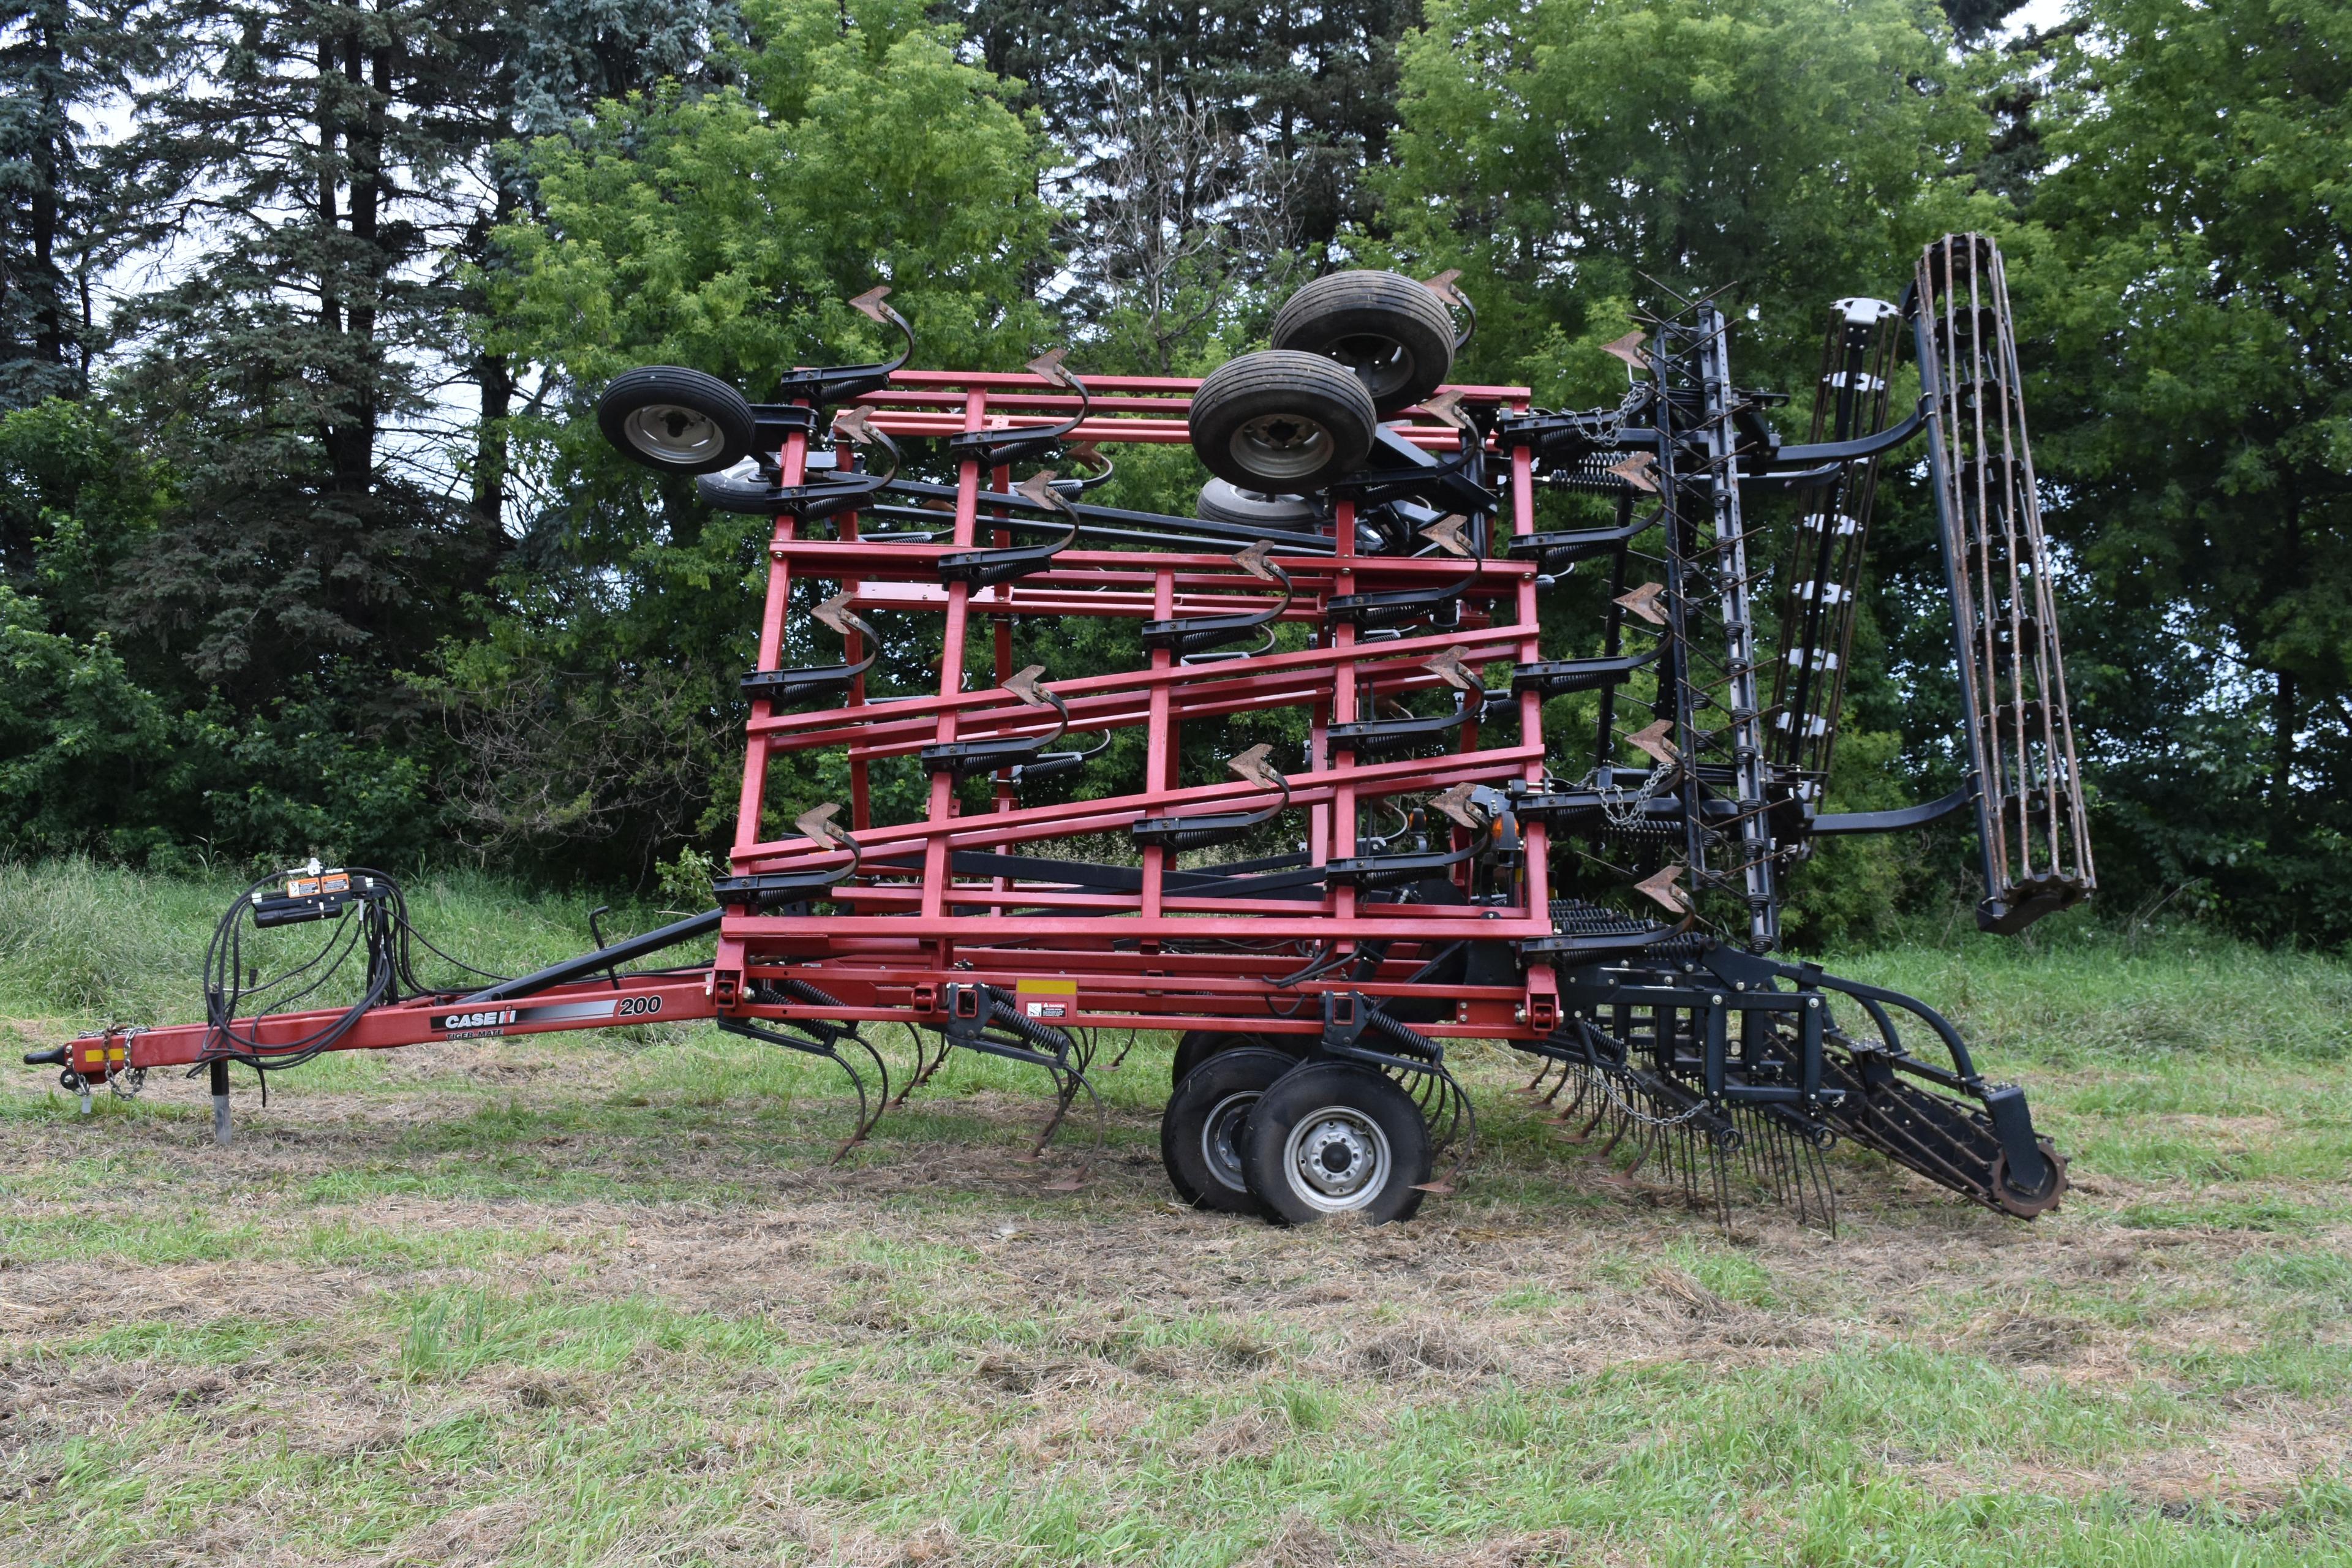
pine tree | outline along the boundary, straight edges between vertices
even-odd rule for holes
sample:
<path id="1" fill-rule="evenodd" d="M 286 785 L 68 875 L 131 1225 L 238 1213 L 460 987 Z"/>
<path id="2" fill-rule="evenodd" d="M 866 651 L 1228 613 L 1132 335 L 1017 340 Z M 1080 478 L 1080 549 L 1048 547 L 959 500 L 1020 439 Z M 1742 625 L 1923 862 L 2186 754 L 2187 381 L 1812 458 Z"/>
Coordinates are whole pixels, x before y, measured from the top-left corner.
<path id="1" fill-rule="evenodd" d="M 242 703 L 267 700 L 347 658 L 377 669 L 404 667 L 452 626 L 458 595 L 484 584 L 498 545 L 453 498 L 436 381 L 465 348 L 457 331 L 461 293 L 445 256 L 475 215 L 466 176 L 496 124 L 499 16 L 486 0 L 450 0 L 430 5 L 191 3 L 169 17 L 162 70 L 141 95 L 133 165 L 149 241 L 201 247 L 178 280 L 138 300 L 126 320 L 141 339 L 123 389 L 147 416 L 181 482 L 181 504 L 129 573 L 125 627 L 166 646 L 198 680 L 218 684 Z"/>
<path id="2" fill-rule="evenodd" d="M 98 333 L 92 317 L 92 282 L 106 262 L 104 238 L 115 216 L 81 121 L 96 105 L 128 89 L 127 72 L 138 60 L 139 44 L 128 7 L 104 0 L 22 0 L 0 16 L 0 408 L 22 406 L 53 395 L 79 395 L 86 389 Z"/>

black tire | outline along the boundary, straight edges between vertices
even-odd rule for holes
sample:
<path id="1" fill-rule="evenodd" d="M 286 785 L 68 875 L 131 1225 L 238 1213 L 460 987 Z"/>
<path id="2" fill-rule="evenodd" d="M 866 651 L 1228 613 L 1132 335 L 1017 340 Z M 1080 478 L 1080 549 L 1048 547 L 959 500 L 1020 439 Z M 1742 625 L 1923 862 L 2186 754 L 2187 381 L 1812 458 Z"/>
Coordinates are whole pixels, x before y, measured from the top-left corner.
<path id="1" fill-rule="evenodd" d="M 1242 1177 L 1240 1145 L 1250 1113 L 1263 1092 L 1298 1065 L 1293 1058 L 1276 1050 L 1246 1047 L 1217 1052 L 1200 1063 L 1179 1085 L 1163 1112 L 1161 1132 L 1162 1164 L 1180 1200 L 1193 1207 L 1231 1214 L 1257 1214 L 1259 1207 Z"/>
<path id="2" fill-rule="evenodd" d="M 685 475 L 708 474 L 733 467 L 754 450 L 758 425 L 751 406 L 740 392 L 714 376 L 685 367 L 654 366 L 630 371 L 612 381 L 597 402 L 596 419 L 601 432 L 624 456 L 659 471 Z"/>
<path id="3" fill-rule="evenodd" d="M 1212 473 L 1243 489 L 1287 494 L 1309 493 L 1361 467 L 1370 452 L 1379 422 L 1371 399 L 1353 374 L 1329 359 L 1304 353 L 1271 350 L 1239 356 L 1210 374 L 1192 398 L 1189 424 L 1195 451 Z"/>
<path id="4" fill-rule="evenodd" d="M 1193 1030 L 1181 1035 L 1171 1062 L 1171 1089 L 1181 1085 L 1192 1069 L 1214 1054 L 1244 1048 L 1270 1049 L 1296 1060 L 1305 1054 L 1304 1045 L 1295 1047 L 1286 1043 L 1286 1037 L 1244 1032 Z"/>
<path id="5" fill-rule="evenodd" d="M 746 515 L 772 515 L 779 509 L 772 496 L 774 486 L 771 477 L 747 463 L 740 463 L 724 471 L 698 475 L 696 479 L 697 494 L 702 504 L 719 511 Z"/>
<path id="6" fill-rule="evenodd" d="M 1194 514 L 1202 520 L 1290 532 L 1312 531 L 1323 521 L 1321 510 L 1312 500 L 1301 495 L 1276 494 L 1245 489 L 1222 479 L 1213 479 L 1201 489 Z"/>
<path id="7" fill-rule="evenodd" d="M 1415 1189 L 1431 1178 L 1432 1145 L 1419 1106 L 1394 1082 L 1366 1068 L 1349 1062 L 1308 1061 L 1265 1091 L 1252 1110 L 1242 1138 L 1242 1165 L 1246 1186 L 1269 1221 L 1299 1226 L 1343 1213 L 1358 1213 L 1373 1225 L 1408 1218 L 1417 1211 L 1424 1194 Z"/>
<path id="8" fill-rule="evenodd" d="M 1273 348 L 1318 353 L 1347 366 L 1364 386 L 1382 418 L 1395 415 L 1438 390 L 1452 370 L 1455 334 L 1452 315 L 1436 295 L 1412 279 L 1391 271 L 1356 270 L 1330 274 L 1310 282 L 1293 296 L 1276 316 L 1272 333 Z"/>

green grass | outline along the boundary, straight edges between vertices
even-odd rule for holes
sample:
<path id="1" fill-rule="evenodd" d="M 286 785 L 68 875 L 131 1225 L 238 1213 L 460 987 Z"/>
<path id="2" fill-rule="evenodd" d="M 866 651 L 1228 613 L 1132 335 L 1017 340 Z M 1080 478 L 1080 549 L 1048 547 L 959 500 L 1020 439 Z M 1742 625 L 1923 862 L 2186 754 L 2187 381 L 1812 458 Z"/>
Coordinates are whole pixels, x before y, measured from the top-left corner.
<path id="1" fill-rule="evenodd" d="M 490 1041 L 328 1058 L 278 1081 L 266 1112 L 241 1081 L 237 1146 L 212 1150 L 203 1087 L 169 1077 L 91 1115 L 28 1070 L 0 1099 L 0 1561 L 81 1566 L 193 1558 L 253 1563 L 1328 1563 L 2252 1565 L 2352 1561 L 2352 967 L 2192 937 L 2163 949 L 2076 923 L 2023 947 L 1975 939 L 1848 957 L 1834 968 L 1923 996 L 1963 1026 L 1990 1074 L 2023 1081 L 2079 1184 L 2061 1211 L 2029 1226 L 1979 1214 L 1861 1154 L 1833 1158 L 1845 1215 L 1835 1241 L 1749 1209 L 1732 1226 L 1628 1188 L 1507 1090 L 1518 1064 L 1498 1049 L 1466 1049 L 1487 1152 L 1469 1187 L 1408 1226 L 1292 1233 L 1169 1210 L 1156 1163 L 1166 1043 L 1147 1041 L 1104 1085 L 1111 1109 L 1103 1160 L 1078 1194 L 1054 1194 L 1017 1158 L 1034 1129 L 1040 1085 L 1014 1064 L 962 1058 L 841 1167 L 826 1164 L 848 1108 L 832 1068 L 689 1027 Z M 186 1017 L 209 924 L 233 889 L 67 864 L 0 868 L 0 1017 L 28 1045 L 100 1021 Z M 425 931 L 470 962 L 511 972 L 579 946 L 578 907 L 456 878 L 410 891 Z M 1076 1136 L 1042 1168 L 1048 1180 L 1076 1164 Z"/>

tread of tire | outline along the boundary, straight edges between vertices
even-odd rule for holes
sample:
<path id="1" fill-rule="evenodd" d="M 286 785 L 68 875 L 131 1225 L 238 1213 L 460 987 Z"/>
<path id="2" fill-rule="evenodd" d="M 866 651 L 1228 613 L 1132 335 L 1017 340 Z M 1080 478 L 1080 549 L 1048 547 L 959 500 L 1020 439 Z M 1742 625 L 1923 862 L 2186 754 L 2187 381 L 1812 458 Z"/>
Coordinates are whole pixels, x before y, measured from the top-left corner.
<path id="1" fill-rule="evenodd" d="M 1308 384 L 1333 396 L 1360 401 L 1369 419 L 1376 421 L 1370 396 L 1355 375 L 1339 363 L 1321 355 L 1301 351 L 1266 350 L 1244 354 L 1227 362 L 1204 379 L 1192 404 L 1196 413 L 1204 400 L 1213 404 L 1262 392 Z"/>
<path id="2" fill-rule="evenodd" d="M 1270 340 L 1278 348 L 1304 317 L 1328 310 L 1378 307 L 1420 315 L 1450 343 L 1455 330 L 1451 314 L 1442 300 L 1420 283 L 1393 271 L 1363 269 L 1328 274 L 1308 283 L 1291 296 L 1276 317 Z"/>

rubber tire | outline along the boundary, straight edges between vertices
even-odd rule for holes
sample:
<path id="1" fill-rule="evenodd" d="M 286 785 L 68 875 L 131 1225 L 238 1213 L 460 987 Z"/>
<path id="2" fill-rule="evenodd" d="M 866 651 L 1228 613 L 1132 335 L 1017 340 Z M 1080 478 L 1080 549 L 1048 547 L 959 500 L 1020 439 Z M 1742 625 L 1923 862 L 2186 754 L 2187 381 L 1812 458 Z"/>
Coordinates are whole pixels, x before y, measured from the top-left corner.
<path id="1" fill-rule="evenodd" d="M 1370 454 L 1379 420 L 1370 398 L 1354 374 L 1330 359 L 1298 352 L 1269 350 L 1243 355 L 1226 363 L 1203 380 L 1192 400 L 1189 425 L 1195 451 L 1210 472 L 1243 489 L 1282 494 L 1310 493 L 1360 468 Z M 1283 436 L 1301 426 L 1314 430 L 1304 448 L 1287 457 L 1271 447 L 1261 448 L 1256 460 L 1235 450 L 1236 438 L 1261 421 L 1275 426 L 1268 435 Z"/>
<path id="2" fill-rule="evenodd" d="M 1223 479 L 1213 479 L 1202 489 L 1194 513 L 1200 520 L 1295 533 L 1313 531 L 1324 521 L 1321 510 L 1307 496 L 1275 494 L 1244 489 Z"/>
<path id="3" fill-rule="evenodd" d="M 734 466 L 753 452 L 757 439 L 757 421 L 752 407 L 739 391 L 718 378 L 687 367 L 654 366 L 632 370 L 613 380 L 599 398 L 594 414 L 599 429 L 615 448 L 633 460 L 662 472 L 688 475 L 712 474 Z M 630 437 L 631 419 L 662 408 L 675 409 L 709 422 L 709 442 L 676 457 L 666 457 L 636 445 Z"/>
<path id="4" fill-rule="evenodd" d="M 1285 1150 L 1294 1130 L 1327 1108 L 1346 1108 L 1372 1121 L 1385 1137 L 1391 1156 L 1381 1182 L 1352 1210 L 1375 1226 L 1412 1216 L 1425 1194 L 1416 1188 L 1431 1180 L 1432 1146 L 1421 1110 L 1405 1091 L 1389 1079 L 1354 1063 L 1325 1060 L 1305 1062 L 1265 1091 L 1253 1110 L 1242 1138 L 1242 1165 L 1249 1191 L 1270 1223 L 1297 1226 L 1329 1217 L 1329 1212 L 1309 1202 L 1285 1175 Z"/>
<path id="5" fill-rule="evenodd" d="M 1181 1201 L 1191 1206 L 1219 1213 L 1258 1214 L 1258 1202 L 1244 1186 L 1232 1186 L 1211 1164 L 1203 1143 L 1213 1130 L 1208 1122 L 1222 1107 L 1242 1114 L 1241 1129 L 1257 1097 L 1297 1066 L 1296 1059 L 1277 1050 L 1244 1047 L 1215 1053 L 1200 1063 L 1177 1088 L 1162 1114 L 1161 1150 L 1163 1167 Z M 1238 1097 L 1248 1097 L 1238 1106 L 1228 1105 Z M 1236 1144 L 1243 1133 L 1235 1129 Z"/>
<path id="6" fill-rule="evenodd" d="M 1442 386 L 1452 371 L 1455 335 L 1452 316 L 1441 299 L 1416 281 L 1390 270 L 1354 270 L 1329 274 L 1311 281 L 1291 297 L 1275 319 L 1272 347 L 1317 353 L 1349 365 L 1370 395 L 1380 416 L 1387 418 L 1421 401 Z M 1369 363 L 1362 351 L 1378 345 L 1391 357 L 1383 364 Z"/>
<path id="7" fill-rule="evenodd" d="M 1304 1047 L 1291 1048 L 1283 1037 L 1244 1032 L 1193 1030 L 1181 1035 L 1171 1061 L 1171 1089 L 1181 1085 L 1192 1069 L 1209 1058 L 1219 1053 L 1244 1048 L 1269 1049 L 1296 1060 L 1304 1056 Z"/>
<path id="8" fill-rule="evenodd" d="M 740 463 L 724 471 L 696 476 L 697 495 L 702 504 L 718 511 L 744 515 L 772 515 L 779 509 L 771 496 L 773 485 L 754 468 L 739 474 L 746 466 Z"/>

